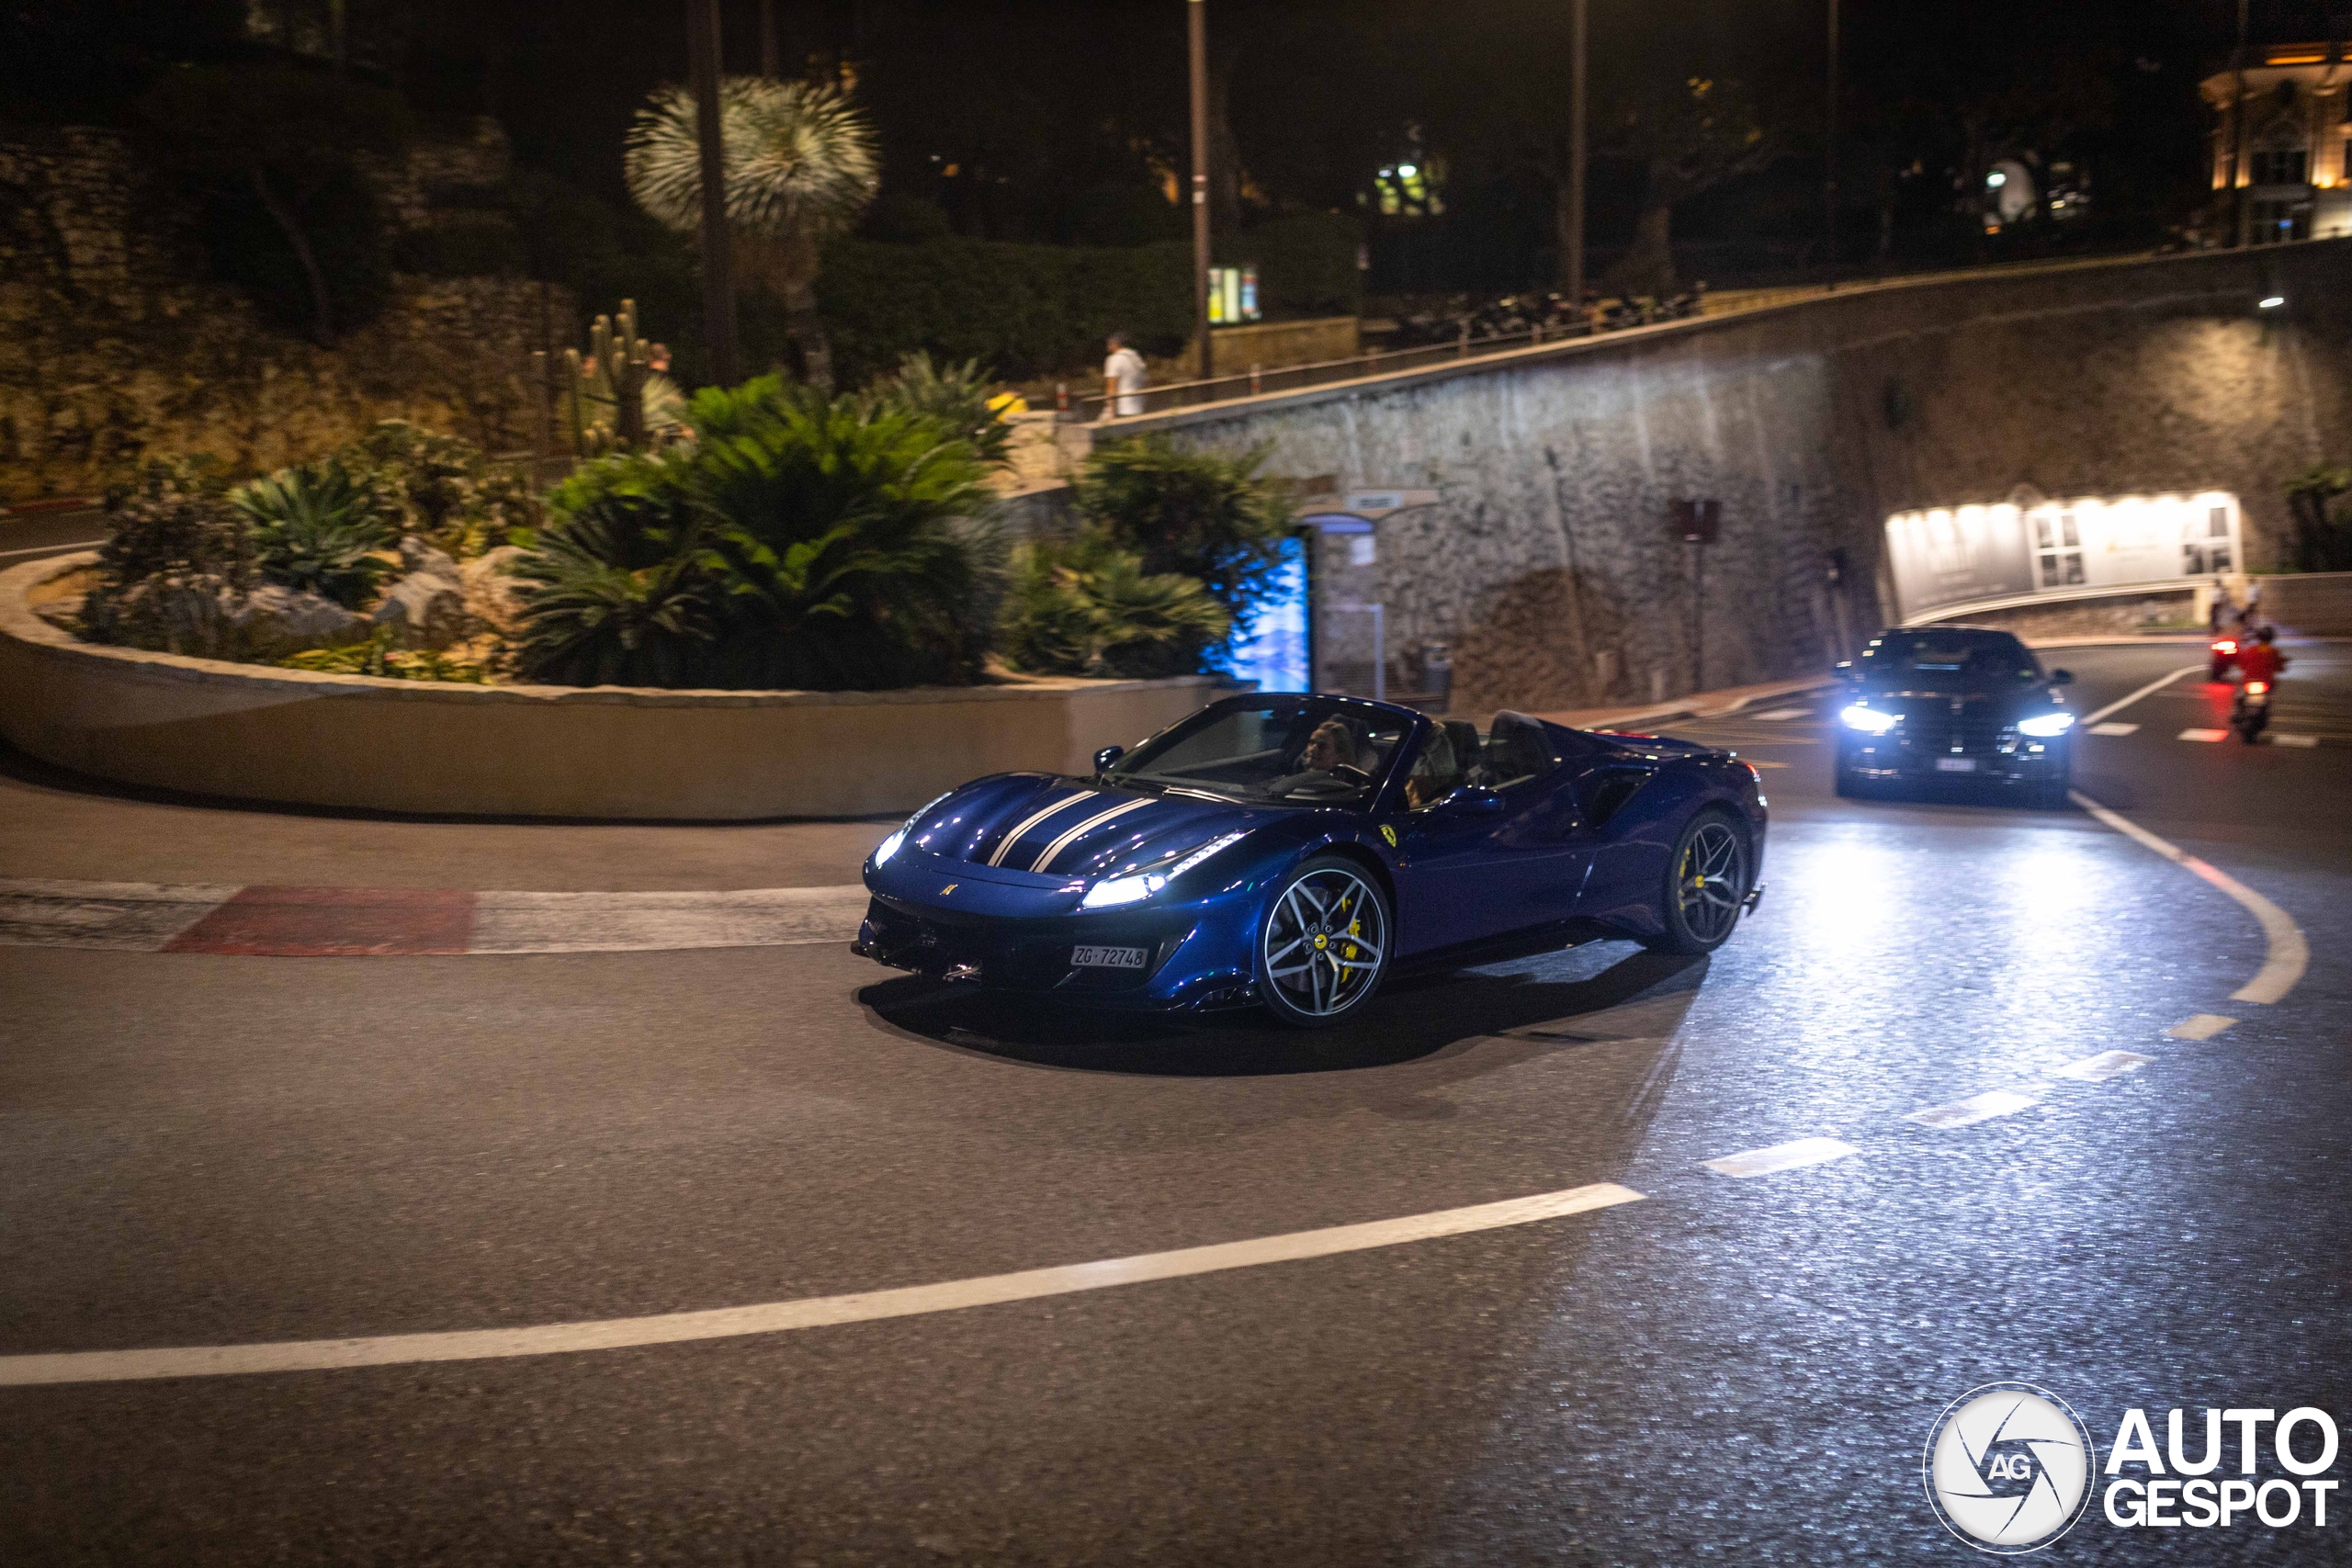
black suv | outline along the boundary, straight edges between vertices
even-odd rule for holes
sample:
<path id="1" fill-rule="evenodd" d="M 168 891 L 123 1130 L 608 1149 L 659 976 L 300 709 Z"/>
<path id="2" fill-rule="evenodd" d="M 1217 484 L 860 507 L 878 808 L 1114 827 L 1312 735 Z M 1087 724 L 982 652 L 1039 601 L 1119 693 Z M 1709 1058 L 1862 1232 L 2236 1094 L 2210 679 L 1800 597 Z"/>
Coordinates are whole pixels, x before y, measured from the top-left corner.
<path id="1" fill-rule="evenodd" d="M 1939 626 L 1886 631 L 1870 643 L 1859 659 L 1838 667 L 1849 683 L 1838 717 L 1837 787 L 1839 795 L 1860 795 L 1878 786 L 1911 782 L 1978 780 L 2023 790 L 2034 805 L 2052 809 L 2064 805 L 2069 784 L 2074 716 L 2060 690 L 2074 679 L 2064 669 L 2048 671 L 2013 633 L 1987 627 Z"/>

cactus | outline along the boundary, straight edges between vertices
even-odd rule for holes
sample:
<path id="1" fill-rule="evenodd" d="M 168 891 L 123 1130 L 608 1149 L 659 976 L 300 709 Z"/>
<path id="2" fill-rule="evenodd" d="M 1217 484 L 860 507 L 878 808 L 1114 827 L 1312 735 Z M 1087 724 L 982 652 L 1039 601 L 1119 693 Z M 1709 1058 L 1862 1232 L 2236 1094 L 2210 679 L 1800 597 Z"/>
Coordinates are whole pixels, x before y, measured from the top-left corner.
<path id="1" fill-rule="evenodd" d="M 616 317 L 596 316 L 591 329 L 589 350 L 584 357 L 577 348 L 563 351 L 571 375 L 567 405 L 572 446 L 583 457 L 614 450 L 643 450 L 670 439 L 673 411 L 682 404 L 673 384 L 653 367 L 660 348 L 639 334 L 634 300 L 624 299 Z M 649 404 L 657 415 L 649 419 Z"/>

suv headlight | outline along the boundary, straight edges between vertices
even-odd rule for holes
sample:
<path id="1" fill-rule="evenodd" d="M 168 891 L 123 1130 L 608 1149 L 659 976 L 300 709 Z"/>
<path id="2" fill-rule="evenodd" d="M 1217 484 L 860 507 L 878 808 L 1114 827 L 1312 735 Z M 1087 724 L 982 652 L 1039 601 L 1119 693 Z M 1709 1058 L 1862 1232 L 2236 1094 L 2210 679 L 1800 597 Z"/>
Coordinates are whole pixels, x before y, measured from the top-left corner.
<path id="1" fill-rule="evenodd" d="M 1844 709 L 1839 716 L 1848 728 L 1876 736 L 1883 736 L 1892 729 L 1899 720 L 1900 716 L 1871 709 L 1859 703 Z"/>
<path id="2" fill-rule="evenodd" d="M 2055 712 L 2022 720 L 2017 727 L 2020 734 L 2036 739 L 2047 739 L 2062 735 L 2071 728 L 2075 722 L 2074 715 L 2067 712 Z"/>
<path id="3" fill-rule="evenodd" d="M 1095 909 L 1120 906 L 1143 900 L 1160 891 L 1169 882 L 1244 838 L 1246 830 L 1227 834 L 1178 859 L 1172 859 L 1145 871 L 1091 884 L 1080 901 L 1081 909 Z"/>

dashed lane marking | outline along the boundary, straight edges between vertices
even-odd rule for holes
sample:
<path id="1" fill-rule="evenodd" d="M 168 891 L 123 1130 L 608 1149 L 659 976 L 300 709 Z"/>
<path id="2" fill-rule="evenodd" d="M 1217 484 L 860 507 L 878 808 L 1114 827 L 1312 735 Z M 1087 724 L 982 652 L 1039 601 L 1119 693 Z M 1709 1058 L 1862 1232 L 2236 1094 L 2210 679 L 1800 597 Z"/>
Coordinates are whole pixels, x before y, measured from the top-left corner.
<path id="1" fill-rule="evenodd" d="M 1745 716 L 1749 719 L 1761 722 L 1782 722 L 1809 716 L 1813 711 L 1810 707 L 1790 706 Z"/>
<path id="2" fill-rule="evenodd" d="M 2188 1041 L 2203 1041 L 2212 1038 L 2234 1025 L 2238 1021 L 2232 1017 L 2199 1013 L 2165 1031 L 2166 1037 Z"/>
<path id="3" fill-rule="evenodd" d="M 2279 1001 L 2299 983 L 2308 967 L 2309 951 L 2306 936 L 2281 907 L 2202 860 L 2195 857 L 2076 790 L 2068 797 L 2096 819 L 2177 864 L 2221 890 L 2255 916 L 2265 932 L 2267 959 L 2252 979 L 2232 995 L 2232 999 L 2267 1005 Z"/>
<path id="4" fill-rule="evenodd" d="M 2123 737 L 2135 733 L 2142 727 L 2136 722 L 2107 722 L 2087 727 L 2087 734 L 2104 737 Z"/>
<path id="5" fill-rule="evenodd" d="M 2269 737 L 2270 742 L 2275 745 L 2302 749 L 2312 749 L 2319 746 L 2319 737 L 2313 735 L 2273 732 Z"/>
<path id="6" fill-rule="evenodd" d="M 2080 722 L 2086 727 L 2096 725 L 2182 678 L 2207 667 L 2201 663 L 2182 667 L 2138 689 L 2122 698 L 2084 716 Z"/>
<path id="7" fill-rule="evenodd" d="M 1704 1162 L 1706 1168 L 1724 1176 L 1738 1179 L 1748 1179 L 1844 1158 L 1859 1152 L 1854 1146 L 1834 1138 L 1816 1136 L 1748 1151 Z"/>
<path id="8" fill-rule="evenodd" d="M 1613 1183 L 1602 1183 L 1451 1210 L 1214 1245 L 911 1287 L 668 1314 L 511 1328 L 288 1342 L 0 1357 L 0 1387 L 312 1371 L 537 1356 L 727 1338 L 932 1314 L 1309 1258 L 1532 1224 L 1641 1201 L 1644 1194 Z"/>
<path id="9" fill-rule="evenodd" d="M 2010 1114 L 2033 1107 L 2038 1102 L 2029 1096 L 2008 1090 L 1991 1090 L 1957 1101 L 1909 1112 L 1905 1119 L 1938 1129 L 1952 1129 Z"/>
<path id="10" fill-rule="evenodd" d="M 2230 732 L 2225 729 L 2199 728 L 2181 729 L 2177 739 L 2186 741 L 2211 743 L 2222 741 L 2228 739 Z"/>
<path id="11" fill-rule="evenodd" d="M 2153 1058 L 2125 1050 L 2110 1050 L 2054 1068 L 2052 1076 L 2086 1082 L 2102 1082 L 2147 1065 Z"/>

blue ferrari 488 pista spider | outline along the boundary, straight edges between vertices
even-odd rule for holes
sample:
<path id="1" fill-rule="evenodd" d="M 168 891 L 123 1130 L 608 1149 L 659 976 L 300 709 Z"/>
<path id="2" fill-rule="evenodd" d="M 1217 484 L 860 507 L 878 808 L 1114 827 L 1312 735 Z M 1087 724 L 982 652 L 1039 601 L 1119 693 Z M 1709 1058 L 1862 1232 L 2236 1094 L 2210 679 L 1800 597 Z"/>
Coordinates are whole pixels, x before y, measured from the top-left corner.
<path id="1" fill-rule="evenodd" d="M 923 807 L 876 850 L 864 869 L 871 903 L 854 950 L 888 965 L 940 978 L 1123 1009 L 1194 1011 L 1261 1003 L 1293 1024 L 1324 1026 L 1352 1017 L 1399 968 L 1449 967 L 1612 936 L 1685 954 L 1713 951 L 1755 902 L 1767 818 L 1757 773 L 1732 754 L 1678 740 L 1578 730 L 1505 711 L 1487 730 L 1385 704 L 1322 695 L 1254 694 L 1225 698 L 1136 746 L 1099 752 L 1091 777 L 1023 772 L 978 779 Z"/>

